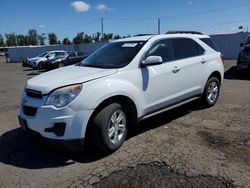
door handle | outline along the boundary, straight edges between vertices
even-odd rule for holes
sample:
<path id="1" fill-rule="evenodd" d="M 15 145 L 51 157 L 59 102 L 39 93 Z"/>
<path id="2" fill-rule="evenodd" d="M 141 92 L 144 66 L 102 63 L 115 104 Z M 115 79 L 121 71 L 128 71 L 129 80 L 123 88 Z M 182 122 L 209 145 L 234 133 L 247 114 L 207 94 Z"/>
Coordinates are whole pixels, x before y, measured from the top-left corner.
<path id="1" fill-rule="evenodd" d="M 201 61 L 202 64 L 206 63 L 206 61 L 207 60 L 203 59 Z"/>
<path id="2" fill-rule="evenodd" d="M 175 66 L 172 71 L 174 73 L 178 73 L 176 72 L 180 71 L 180 68 L 176 66 Z"/>

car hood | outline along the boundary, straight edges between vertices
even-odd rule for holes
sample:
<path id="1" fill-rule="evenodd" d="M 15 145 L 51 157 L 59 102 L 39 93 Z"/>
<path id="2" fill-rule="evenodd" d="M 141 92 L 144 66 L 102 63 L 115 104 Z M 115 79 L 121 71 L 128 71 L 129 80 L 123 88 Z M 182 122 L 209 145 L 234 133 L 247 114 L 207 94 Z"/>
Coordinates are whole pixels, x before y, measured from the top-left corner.
<path id="1" fill-rule="evenodd" d="M 35 57 L 31 58 L 28 58 L 28 61 L 36 61 L 41 59 L 41 57 Z"/>
<path id="2" fill-rule="evenodd" d="M 51 91 L 57 88 L 73 84 L 82 83 L 97 79 L 99 78 L 108 76 L 117 73 L 117 69 L 104 69 L 87 67 L 79 66 L 71 65 L 73 66 L 68 66 L 44 73 L 28 80 L 26 84 L 26 88 L 29 89 L 39 91 L 43 93 L 41 94 L 47 94 Z"/>

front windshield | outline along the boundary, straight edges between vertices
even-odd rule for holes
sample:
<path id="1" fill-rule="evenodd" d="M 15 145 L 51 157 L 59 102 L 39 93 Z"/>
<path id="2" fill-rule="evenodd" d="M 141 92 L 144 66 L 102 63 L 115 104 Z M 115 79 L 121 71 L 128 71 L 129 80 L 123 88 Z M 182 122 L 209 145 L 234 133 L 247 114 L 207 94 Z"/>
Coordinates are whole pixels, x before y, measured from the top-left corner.
<path id="1" fill-rule="evenodd" d="M 93 67 L 102 68 L 121 68 L 129 64 L 137 54 L 144 45 L 145 41 L 129 41 L 125 42 L 117 42 L 111 43 L 105 46 L 97 51 L 93 54 L 91 55 L 79 64 L 81 66 Z"/>
<path id="2" fill-rule="evenodd" d="M 49 52 L 44 52 L 42 53 L 37 57 L 43 57 Z"/>

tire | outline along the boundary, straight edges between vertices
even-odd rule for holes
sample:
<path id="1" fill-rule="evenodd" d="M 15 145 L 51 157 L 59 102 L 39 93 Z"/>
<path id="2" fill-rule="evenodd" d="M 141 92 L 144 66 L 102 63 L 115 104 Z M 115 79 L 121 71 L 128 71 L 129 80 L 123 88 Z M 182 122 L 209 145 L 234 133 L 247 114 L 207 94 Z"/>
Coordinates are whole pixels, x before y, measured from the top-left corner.
<path id="1" fill-rule="evenodd" d="M 202 99 L 202 103 L 203 103 L 205 107 L 210 107 L 215 105 L 219 97 L 220 89 L 220 84 L 219 80 L 215 77 L 210 77 L 212 78 L 209 78 L 206 84 L 203 94 Z"/>
<path id="2" fill-rule="evenodd" d="M 40 62 L 37 67 L 38 70 L 42 70 L 42 63 Z"/>
<path id="3" fill-rule="evenodd" d="M 111 153 L 115 151 L 120 148 L 124 141 L 127 135 L 128 130 L 127 128 L 128 118 L 127 111 L 120 104 L 116 103 L 113 103 L 108 105 L 99 111 L 96 115 L 93 120 L 93 125 L 91 133 L 92 140 L 99 151 L 106 153 Z"/>
<path id="4" fill-rule="evenodd" d="M 64 64 L 63 63 L 59 63 L 58 66 L 58 68 L 64 67 Z"/>

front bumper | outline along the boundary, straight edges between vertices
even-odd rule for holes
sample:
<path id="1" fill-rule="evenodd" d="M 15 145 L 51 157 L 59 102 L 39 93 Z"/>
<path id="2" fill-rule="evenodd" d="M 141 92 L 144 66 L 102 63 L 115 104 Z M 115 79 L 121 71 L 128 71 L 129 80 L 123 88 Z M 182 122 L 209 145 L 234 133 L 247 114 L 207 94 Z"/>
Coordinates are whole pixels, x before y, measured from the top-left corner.
<path id="1" fill-rule="evenodd" d="M 23 130 L 27 133 L 33 137 L 40 139 L 44 141 L 50 145 L 58 149 L 62 149 L 65 150 L 79 152 L 77 151 L 82 151 L 84 150 L 84 146 L 85 140 L 84 138 L 80 139 L 68 140 L 63 140 L 51 139 L 43 137 L 42 135 L 35 131 L 34 131 L 27 126 L 27 124 L 26 120 L 22 119 L 20 115 L 18 117 L 19 123 Z"/>
<path id="2" fill-rule="evenodd" d="M 250 60 L 238 60 L 237 66 L 237 70 L 250 70 Z"/>
<path id="3" fill-rule="evenodd" d="M 85 138 L 85 133 L 88 122 L 94 110 L 85 109 L 81 109 L 77 108 L 77 102 L 72 101 L 68 106 L 61 108 L 57 108 L 53 106 L 44 106 L 44 103 L 47 97 L 39 98 L 30 97 L 24 94 L 24 98 L 22 104 L 20 108 L 19 122 L 21 126 L 28 130 L 30 130 L 37 133 L 44 138 L 52 140 L 54 142 L 73 142 L 76 140 L 81 140 Z"/>

